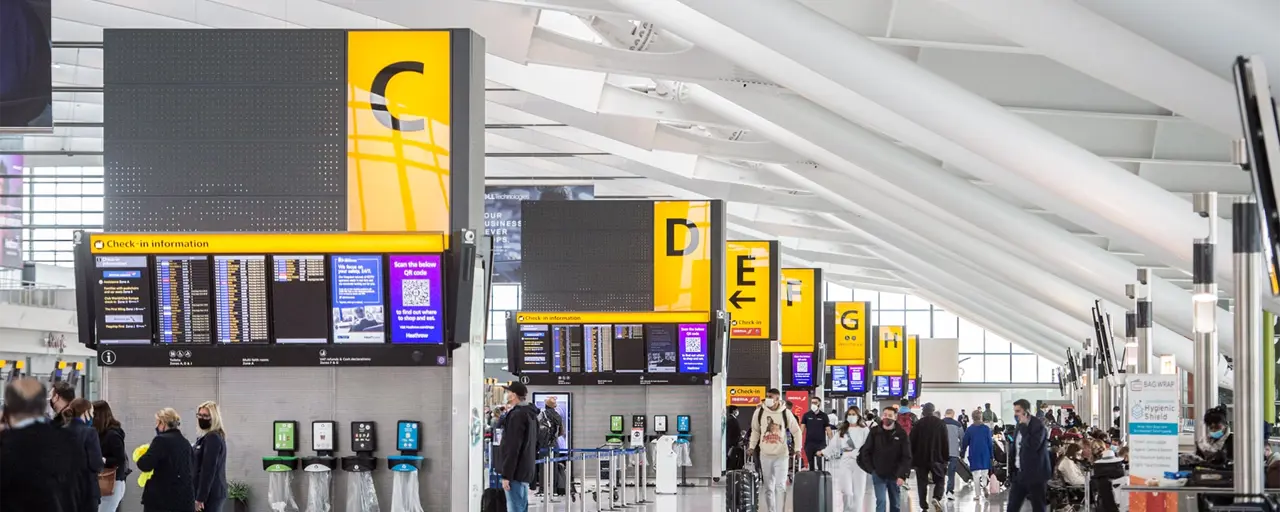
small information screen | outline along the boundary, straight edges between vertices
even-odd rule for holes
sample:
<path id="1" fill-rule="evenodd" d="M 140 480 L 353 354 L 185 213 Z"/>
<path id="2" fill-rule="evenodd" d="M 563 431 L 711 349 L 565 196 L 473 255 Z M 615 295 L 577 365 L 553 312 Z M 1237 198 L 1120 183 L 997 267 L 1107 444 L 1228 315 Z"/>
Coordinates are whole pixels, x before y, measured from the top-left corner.
<path id="1" fill-rule="evenodd" d="M 403 451 L 419 451 L 420 423 L 415 421 L 400 421 L 398 424 L 398 432 L 397 449 Z"/>
<path id="2" fill-rule="evenodd" d="M 812 372 L 813 362 L 813 353 L 792 353 L 792 385 L 796 387 L 809 387 L 813 386 L 813 376 Z"/>
<path id="3" fill-rule="evenodd" d="M 522 372 L 537 373 L 546 373 L 550 371 L 550 364 L 548 359 L 549 329 L 548 325 L 521 325 L 519 328 L 521 337 L 520 341 L 523 353 L 523 360 L 521 366 Z"/>
<path id="4" fill-rule="evenodd" d="M 367 421 L 357 421 L 352 423 L 352 430 L 351 434 L 352 440 L 352 451 L 357 453 L 362 452 L 371 452 L 376 451 L 376 426 L 375 422 Z"/>
<path id="5" fill-rule="evenodd" d="M 834 392 L 845 392 L 849 391 L 849 367 L 841 365 L 831 366 L 832 390 Z"/>
<path id="6" fill-rule="evenodd" d="M 865 366 L 848 366 L 849 382 L 849 387 L 848 391 L 852 393 L 866 393 L 867 389 L 867 380 L 865 374 Z"/>
<path id="7" fill-rule="evenodd" d="M 178 343 L 211 344 L 210 268 L 209 257 L 204 255 L 186 255 L 182 256 L 156 256 L 156 300 L 158 307 L 158 342 L 165 344 Z"/>
<path id="8" fill-rule="evenodd" d="M 331 451 L 335 450 L 335 443 L 334 434 L 335 426 L 334 422 L 328 421 L 318 421 L 312 423 L 312 434 L 313 450 L 318 451 Z"/>
<path id="9" fill-rule="evenodd" d="M 708 361 L 707 342 L 706 344 L 708 328 L 707 324 L 682 324 L 678 326 L 679 336 L 679 350 L 680 354 L 679 373 L 707 373 L 709 365 Z"/>
<path id="10" fill-rule="evenodd" d="M 442 311 L 443 299 L 441 256 L 436 254 L 424 255 L 389 255 L 391 308 L 390 327 L 392 343 L 444 343 L 444 316 Z"/>
<path id="11" fill-rule="evenodd" d="M 226 344 L 265 343 L 269 341 L 268 331 L 269 327 L 265 255 L 247 255 L 243 256 L 214 256 L 214 286 L 218 342 Z"/>
<path id="12" fill-rule="evenodd" d="M 889 388 L 890 396 L 898 397 L 903 395 L 903 377 L 899 376 L 889 376 Z"/>
<path id="13" fill-rule="evenodd" d="M 277 451 L 296 451 L 296 423 L 289 421 L 278 421 L 273 423 L 274 429 L 274 436 L 273 449 Z"/>
<path id="14" fill-rule="evenodd" d="M 331 256 L 333 335 L 335 343 L 385 343 L 384 305 L 383 298 L 382 260 L 380 256 L 367 255 Z"/>
<path id="15" fill-rule="evenodd" d="M 614 371 L 621 373 L 643 373 L 646 368 L 646 357 L 645 334 L 643 325 L 635 324 L 633 325 L 615 325 L 614 330 L 612 354 Z"/>
<path id="16" fill-rule="evenodd" d="M 99 342 L 105 344 L 150 344 L 152 340 L 152 323 L 153 317 L 150 275 L 147 256 L 96 256 L 95 260 L 97 308 L 99 312 L 97 323 Z"/>
<path id="17" fill-rule="evenodd" d="M 272 257 L 271 301 L 273 313 L 272 323 L 276 342 L 285 344 L 302 343 L 327 343 L 329 339 L 329 326 L 327 321 L 328 303 L 328 288 L 326 280 L 326 267 L 323 255 L 285 255 Z"/>
<path id="18" fill-rule="evenodd" d="M 676 373 L 678 366 L 678 355 L 676 326 L 672 325 L 658 324 L 656 325 L 646 325 L 646 340 L 648 347 L 648 373 Z"/>

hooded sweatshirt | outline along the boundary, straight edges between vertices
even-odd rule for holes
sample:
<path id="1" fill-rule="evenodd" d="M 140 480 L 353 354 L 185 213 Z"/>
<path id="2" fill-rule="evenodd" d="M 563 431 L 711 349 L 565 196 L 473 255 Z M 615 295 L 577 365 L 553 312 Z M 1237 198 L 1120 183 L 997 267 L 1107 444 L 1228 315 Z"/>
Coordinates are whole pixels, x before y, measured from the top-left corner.
<path id="1" fill-rule="evenodd" d="M 948 453 L 950 458 L 958 458 L 960 455 L 960 446 L 965 434 L 965 429 L 958 420 L 948 417 L 943 420 L 947 430 L 948 444 Z"/>
<path id="2" fill-rule="evenodd" d="M 798 441 L 804 438 L 797 419 L 791 409 L 780 403 L 775 411 L 763 406 L 758 407 L 752 418 L 750 445 L 751 449 L 759 448 L 761 457 L 775 458 L 788 457 L 793 451 L 787 441 L 787 432 L 791 432 L 791 438 Z M 770 431 L 770 425 L 779 425 L 778 430 Z"/>

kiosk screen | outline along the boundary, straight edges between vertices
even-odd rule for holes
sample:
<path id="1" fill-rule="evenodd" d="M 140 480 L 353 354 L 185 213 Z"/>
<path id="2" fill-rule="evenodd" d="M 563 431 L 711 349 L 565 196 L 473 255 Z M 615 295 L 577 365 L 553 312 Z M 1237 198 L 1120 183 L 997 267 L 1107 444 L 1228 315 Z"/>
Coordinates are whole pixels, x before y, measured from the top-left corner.
<path id="1" fill-rule="evenodd" d="M 441 309 L 443 302 L 441 256 L 434 254 L 417 255 L 389 255 L 391 308 L 390 327 L 392 343 L 425 343 L 442 344 L 444 340 L 444 316 Z"/>
<path id="2" fill-rule="evenodd" d="M 683 373 L 708 373 L 708 367 L 707 338 L 708 328 L 707 324 L 682 324 L 678 326 L 679 334 L 679 350 L 680 354 L 679 371 Z"/>
<path id="3" fill-rule="evenodd" d="M 643 325 L 634 324 L 630 325 L 614 325 L 613 360 L 614 370 L 619 373 L 643 373 L 646 368 L 646 350 L 644 329 Z"/>
<path id="4" fill-rule="evenodd" d="M 97 288 L 95 295 L 98 309 L 97 324 L 99 344 L 148 344 L 152 342 L 152 320 L 153 316 L 150 278 L 146 256 L 96 256 L 95 267 Z"/>
<path id="5" fill-rule="evenodd" d="M 291 255 L 287 256 L 273 256 L 273 277 L 271 281 L 271 303 L 274 314 L 272 323 L 277 343 L 325 343 L 329 342 L 328 301 L 328 288 L 326 278 L 326 267 L 323 255 Z M 326 321 L 315 321 L 323 317 Z"/>
<path id="6" fill-rule="evenodd" d="M 155 265 L 156 301 L 158 309 L 158 338 L 160 343 L 179 343 L 210 344 L 211 340 L 210 277 L 209 257 L 205 255 L 193 256 L 157 256 Z"/>
<path id="7" fill-rule="evenodd" d="M 795 387 L 813 387 L 813 382 L 812 368 L 813 366 L 813 353 L 792 353 L 792 379 L 791 384 Z"/>
<path id="8" fill-rule="evenodd" d="M 676 334 L 674 325 L 657 324 L 659 325 L 646 325 L 646 339 L 648 347 L 648 372 L 653 373 L 675 373 L 677 369 L 677 359 Z"/>
<path id="9" fill-rule="evenodd" d="M 243 256 L 214 256 L 215 293 L 214 300 L 216 310 L 218 342 L 225 344 L 264 343 L 269 342 L 267 311 L 268 313 L 265 255 L 247 255 Z"/>
<path id="10" fill-rule="evenodd" d="M 547 325 L 520 325 L 519 328 L 523 359 L 520 363 L 521 371 L 527 373 L 546 373 L 550 371 L 550 364 L 548 356 L 549 338 L 549 329 Z"/>
<path id="11" fill-rule="evenodd" d="M 382 257 L 370 255 L 341 255 L 331 257 L 330 274 L 332 282 L 332 294 L 333 338 L 336 343 L 381 343 L 385 341 L 382 265 Z"/>

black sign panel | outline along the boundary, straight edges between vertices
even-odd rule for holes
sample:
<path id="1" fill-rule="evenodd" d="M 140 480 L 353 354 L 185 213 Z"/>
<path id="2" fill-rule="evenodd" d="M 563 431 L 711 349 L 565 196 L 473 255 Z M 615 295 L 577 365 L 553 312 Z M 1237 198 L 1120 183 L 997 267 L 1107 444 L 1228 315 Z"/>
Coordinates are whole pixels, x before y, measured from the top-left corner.
<path id="1" fill-rule="evenodd" d="M 519 377 L 520 381 L 528 385 L 709 385 L 712 377 L 708 374 L 645 374 L 639 373 L 629 374 L 616 372 L 609 374 L 592 374 L 588 373 L 566 374 L 524 374 Z"/>
<path id="2" fill-rule="evenodd" d="M 328 343 L 330 326 L 328 321 L 316 321 L 321 318 L 330 319 L 325 257 L 321 255 L 303 255 L 299 256 L 272 256 L 271 302 L 273 315 L 272 326 L 276 343 L 286 344 L 301 343 Z"/>
<path id="3" fill-rule="evenodd" d="M 613 363 L 614 371 L 621 373 L 643 373 L 647 367 L 647 355 L 644 331 L 644 326 L 640 324 L 614 325 L 613 348 Z"/>
<path id="4" fill-rule="evenodd" d="M 94 257 L 95 294 L 99 343 L 108 345 L 125 344 L 150 344 L 152 340 L 152 328 L 153 316 L 150 273 L 147 256 L 104 256 Z"/>
<path id="5" fill-rule="evenodd" d="M 210 264 L 208 255 L 185 255 L 181 256 L 157 256 L 155 267 L 158 341 L 163 344 L 211 344 L 210 277 Z"/>
<path id="6" fill-rule="evenodd" d="M 274 345 L 268 350 L 249 344 L 230 344 L 202 346 L 125 345 L 102 347 L 99 352 L 99 361 L 105 367 L 282 367 L 315 366 L 353 367 L 372 366 L 407 367 L 414 366 L 447 366 L 449 353 L 445 345 L 385 345 L 371 351 L 367 346 L 329 344 L 321 346 L 311 345 Z"/>
<path id="7" fill-rule="evenodd" d="M 218 342 L 226 344 L 255 343 L 269 343 L 268 309 L 265 255 L 243 256 L 214 256 L 214 286 Z"/>

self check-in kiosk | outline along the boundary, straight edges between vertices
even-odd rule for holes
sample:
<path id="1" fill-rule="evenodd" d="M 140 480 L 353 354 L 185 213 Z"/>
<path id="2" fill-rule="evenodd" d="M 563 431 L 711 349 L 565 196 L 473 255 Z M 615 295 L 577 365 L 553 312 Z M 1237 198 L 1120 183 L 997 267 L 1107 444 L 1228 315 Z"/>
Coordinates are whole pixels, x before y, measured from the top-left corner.
<path id="1" fill-rule="evenodd" d="M 393 473 L 393 481 L 392 512 L 423 512 L 419 496 L 419 487 L 418 472 L 421 467 L 424 458 L 418 455 L 420 448 L 420 435 L 421 422 L 409 420 L 400 420 L 397 424 L 397 448 L 401 454 L 388 456 L 388 465 Z"/>
<path id="2" fill-rule="evenodd" d="M 377 448 L 376 421 L 352 421 L 350 445 L 354 455 L 342 457 L 341 462 L 342 469 L 349 473 L 346 512 L 380 512 L 371 471 L 376 470 L 377 458 L 373 455 Z"/>
<path id="3" fill-rule="evenodd" d="M 336 448 L 336 421 L 313 421 L 312 426 L 312 448 L 316 455 L 302 458 L 302 465 L 308 479 L 307 505 L 306 512 L 330 512 L 332 508 L 332 472 L 337 466 L 337 459 L 334 455 Z"/>
<path id="4" fill-rule="evenodd" d="M 299 466 L 299 458 L 295 456 L 297 449 L 297 421 L 278 420 L 273 422 L 273 445 L 276 455 L 263 458 L 263 467 L 268 476 L 268 500 L 271 510 L 278 512 L 297 512 L 298 508 L 293 496 L 292 485 L 292 474 Z"/>

